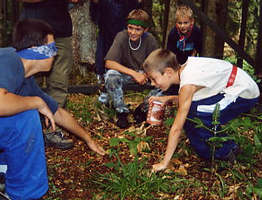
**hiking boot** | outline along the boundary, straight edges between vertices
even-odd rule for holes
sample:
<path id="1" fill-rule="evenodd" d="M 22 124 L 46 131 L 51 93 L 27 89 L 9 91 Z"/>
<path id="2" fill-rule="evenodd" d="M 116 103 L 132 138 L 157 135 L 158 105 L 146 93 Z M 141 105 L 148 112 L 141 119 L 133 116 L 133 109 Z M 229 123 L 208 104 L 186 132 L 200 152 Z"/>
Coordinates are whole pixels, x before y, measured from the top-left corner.
<path id="1" fill-rule="evenodd" d="M 51 132 L 43 134 L 44 136 L 45 146 L 48 147 L 54 147 L 56 148 L 65 150 L 73 148 L 74 145 L 72 140 L 70 139 L 65 139 L 62 132 L 61 131 L 57 131 L 55 132 Z"/>
<path id="2" fill-rule="evenodd" d="M 146 121 L 147 117 L 148 106 L 144 103 L 141 103 L 135 110 L 133 113 L 133 116 L 136 123 L 139 124 L 143 122 L 144 121 Z"/>
<path id="3" fill-rule="evenodd" d="M 122 128 L 127 128 L 129 126 L 128 117 L 128 113 L 117 113 L 117 117 L 118 119 L 116 123 L 116 124 L 118 127 L 124 129 Z"/>

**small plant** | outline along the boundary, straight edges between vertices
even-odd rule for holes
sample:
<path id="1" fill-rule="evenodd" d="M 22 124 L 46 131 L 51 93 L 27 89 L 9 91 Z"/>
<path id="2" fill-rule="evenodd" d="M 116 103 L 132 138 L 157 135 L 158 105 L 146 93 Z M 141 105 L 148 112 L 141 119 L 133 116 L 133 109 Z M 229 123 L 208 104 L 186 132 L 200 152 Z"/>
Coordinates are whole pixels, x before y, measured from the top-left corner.
<path id="1" fill-rule="evenodd" d="M 84 97 L 84 102 L 71 102 L 73 101 L 68 102 L 66 106 L 68 110 L 69 110 L 74 113 L 74 116 L 79 119 L 83 122 L 85 123 L 89 123 L 92 122 L 92 116 L 90 110 L 89 111 L 90 100 L 87 96 L 85 99 Z"/>
<path id="2" fill-rule="evenodd" d="M 193 118 L 195 119 L 186 118 L 190 121 L 194 123 L 195 123 L 197 128 L 203 128 L 211 132 L 214 136 L 209 138 L 206 142 L 211 146 L 211 172 L 214 173 L 215 171 L 214 165 L 215 161 L 215 152 L 216 148 L 218 148 L 222 147 L 223 143 L 230 140 L 234 140 L 236 139 L 232 136 L 221 136 L 221 133 L 223 133 L 229 128 L 225 126 L 223 127 L 225 128 L 218 130 L 221 124 L 219 120 L 220 114 L 220 105 L 218 104 L 216 104 L 214 111 L 212 115 L 212 124 L 213 126 L 211 128 L 206 126 L 199 118 Z"/>
<path id="3" fill-rule="evenodd" d="M 258 179 L 257 183 L 254 187 L 254 185 L 250 183 L 246 189 L 246 193 L 249 198 L 252 199 L 253 199 L 254 196 L 258 197 L 258 199 L 261 199 L 262 197 L 262 179 L 260 179 L 262 178 Z M 256 197 L 255 199 L 257 199 Z"/>
<path id="4" fill-rule="evenodd" d="M 140 142 L 149 142 L 151 139 L 151 137 L 142 137 L 138 136 L 134 133 L 132 132 L 128 132 L 128 131 L 124 133 L 132 137 L 130 140 L 124 137 L 122 138 L 111 138 L 109 142 L 109 145 L 112 147 L 118 147 L 120 142 L 125 143 L 128 145 L 129 149 L 131 155 L 136 156 L 138 152 L 138 151 L 137 147 Z M 111 154 L 112 148 L 109 153 Z"/>
<path id="5" fill-rule="evenodd" d="M 174 195 L 177 190 L 189 187 L 194 187 L 199 186 L 199 182 L 190 181 L 183 178 L 179 178 L 172 174 L 168 175 L 163 173 L 151 173 L 151 170 L 145 168 L 145 164 L 146 160 L 144 159 L 141 160 L 136 156 L 133 161 L 126 164 L 122 163 L 116 151 L 114 151 L 114 155 L 117 159 L 117 162 L 115 163 L 106 164 L 106 166 L 112 168 L 112 172 L 105 174 L 97 174 L 93 176 L 92 183 L 101 190 L 102 197 L 99 199 L 114 199 L 118 200 L 131 199 L 152 200 L 156 200 L 160 198 L 161 194 L 166 194 Z"/>

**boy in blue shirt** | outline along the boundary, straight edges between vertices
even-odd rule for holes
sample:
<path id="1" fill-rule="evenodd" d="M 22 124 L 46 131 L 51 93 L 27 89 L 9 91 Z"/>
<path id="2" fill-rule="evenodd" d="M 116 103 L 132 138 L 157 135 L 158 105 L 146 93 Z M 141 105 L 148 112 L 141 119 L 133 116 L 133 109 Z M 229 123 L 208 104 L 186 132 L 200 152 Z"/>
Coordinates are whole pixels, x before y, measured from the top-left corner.
<path id="1" fill-rule="evenodd" d="M 13 35 L 13 46 L 16 48 L 0 48 L 0 149 L 4 151 L 0 155 L 0 164 L 7 165 L 5 188 L 8 196 L 12 199 L 37 199 L 43 196 L 48 189 L 48 181 L 46 167 L 43 137 L 39 114 L 40 112 L 44 117 L 47 125 L 49 121 L 54 131 L 56 123 L 83 139 L 88 144 L 89 148 L 102 155 L 106 154 L 103 149 L 93 141 L 89 134 L 85 131 L 67 111 L 58 107 L 58 103 L 40 89 L 34 79 L 33 75 L 39 72 L 46 72 L 50 70 L 57 51 L 54 40 L 54 33 L 51 27 L 43 21 L 37 20 L 22 20 L 16 26 Z"/>

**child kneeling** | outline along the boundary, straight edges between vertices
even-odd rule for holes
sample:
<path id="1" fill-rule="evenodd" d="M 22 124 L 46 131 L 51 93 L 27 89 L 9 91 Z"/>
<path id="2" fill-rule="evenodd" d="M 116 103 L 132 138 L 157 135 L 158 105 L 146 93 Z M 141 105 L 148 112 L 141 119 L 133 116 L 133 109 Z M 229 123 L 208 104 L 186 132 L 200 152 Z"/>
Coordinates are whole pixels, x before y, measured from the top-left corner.
<path id="1" fill-rule="evenodd" d="M 153 165 L 153 170 L 158 171 L 166 168 L 176 148 L 183 128 L 185 129 L 186 134 L 190 141 L 190 143 L 199 156 L 205 159 L 211 159 L 211 149 L 207 142 L 208 139 L 214 135 L 211 132 L 203 128 L 197 128 L 193 122 L 186 120 L 186 118 L 192 119 L 196 117 L 200 119 L 206 126 L 212 127 L 212 114 L 217 103 L 220 105 L 220 123 L 224 124 L 235 118 L 240 114 L 249 111 L 257 103 L 260 94 L 258 86 L 246 72 L 226 61 L 211 58 L 197 57 L 189 57 L 186 63 L 182 65 L 179 64 L 175 55 L 171 51 L 163 49 L 157 49 L 148 56 L 143 65 L 144 71 L 150 80 L 152 85 L 164 91 L 168 89 L 171 84 L 180 84 L 179 94 L 176 96 L 150 97 L 149 103 L 155 100 L 165 103 L 172 101 L 178 105 L 178 111 L 168 137 L 168 143 L 164 158 L 160 163 Z M 223 147 L 215 149 L 215 159 L 226 160 L 238 147 L 234 141 L 230 140 L 223 143 Z"/>

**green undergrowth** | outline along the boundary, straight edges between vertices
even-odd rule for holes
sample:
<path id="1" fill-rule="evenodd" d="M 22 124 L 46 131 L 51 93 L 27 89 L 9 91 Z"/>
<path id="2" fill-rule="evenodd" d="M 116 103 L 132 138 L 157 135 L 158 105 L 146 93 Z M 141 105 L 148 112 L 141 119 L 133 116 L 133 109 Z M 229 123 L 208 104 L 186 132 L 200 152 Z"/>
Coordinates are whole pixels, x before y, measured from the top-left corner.
<path id="1" fill-rule="evenodd" d="M 167 118 L 164 123 L 167 133 L 165 138 L 156 140 L 154 138 L 128 130 L 122 133 L 121 137 L 112 137 L 108 139 L 108 151 L 110 159 L 103 165 L 108 169 L 104 172 L 95 172 L 88 177 L 88 181 L 92 184 L 92 188 L 84 188 L 84 190 L 91 190 L 95 191 L 92 199 L 100 200 L 105 199 L 137 200 L 142 199 L 192 199 L 226 199 L 262 199 L 262 175 L 261 171 L 262 163 L 262 114 L 255 109 L 251 112 L 243 115 L 231 121 L 227 125 L 222 126 L 222 130 L 227 134 L 228 139 L 232 139 L 240 146 L 241 152 L 234 163 L 223 161 L 214 160 L 214 164 L 210 165 L 200 159 L 191 148 L 184 134 L 174 155 L 173 158 L 185 162 L 179 165 L 188 165 L 187 174 L 183 174 L 179 173 L 175 170 L 167 170 L 163 172 L 151 173 L 152 164 L 150 155 L 155 155 L 156 150 L 151 148 L 145 148 L 141 151 L 138 151 L 138 146 L 141 142 L 146 143 L 151 147 L 158 142 L 164 143 L 167 139 L 168 132 L 173 122 L 173 117 Z M 74 115 L 82 121 L 87 120 L 91 123 L 97 113 L 91 112 L 90 106 L 96 105 L 89 95 L 82 102 L 69 102 L 68 107 Z M 217 142 L 215 148 L 219 148 L 219 142 L 223 142 L 226 138 L 221 140 L 212 138 L 210 143 Z M 60 190 L 54 185 L 50 185 L 51 194 Z M 215 115 L 214 123 L 219 116 Z M 191 160 L 183 159 L 189 156 Z M 108 115 L 112 115 L 111 111 L 108 111 Z M 220 124 L 212 123 L 215 126 Z M 153 162 L 158 162 L 160 158 Z M 84 114 L 88 112 L 90 115 Z M 144 156 L 146 152 L 148 156 Z"/>

